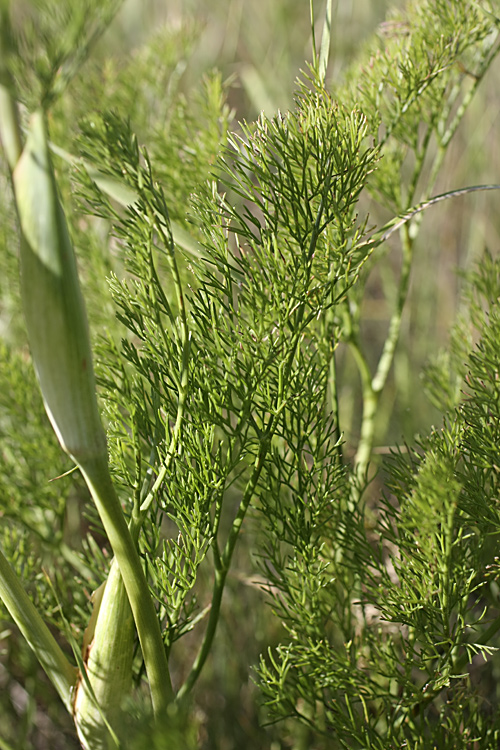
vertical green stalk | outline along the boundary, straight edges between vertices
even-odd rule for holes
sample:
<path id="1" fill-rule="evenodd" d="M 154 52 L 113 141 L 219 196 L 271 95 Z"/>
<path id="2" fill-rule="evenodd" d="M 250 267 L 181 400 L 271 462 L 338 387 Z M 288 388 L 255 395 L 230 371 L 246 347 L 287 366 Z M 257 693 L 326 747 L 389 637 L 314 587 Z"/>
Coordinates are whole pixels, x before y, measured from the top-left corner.
<path id="1" fill-rule="evenodd" d="M 12 173 L 21 232 L 21 257 L 23 304 L 32 355 L 46 410 L 62 447 L 79 466 L 87 482 L 114 552 L 130 602 L 143 652 L 150 685 L 154 711 L 161 714 L 173 697 L 166 657 L 159 624 L 139 556 L 129 531 L 109 474 L 106 440 L 97 405 L 89 335 L 84 301 L 81 293 L 74 254 L 63 209 L 59 200 L 48 145 L 44 112 L 40 110 L 31 117 L 26 145 Z"/>
<path id="2" fill-rule="evenodd" d="M 91 457 L 107 455 L 106 440 L 97 405 L 91 347 L 85 305 L 79 283 L 77 266 L 66 220 L 59 198 L 49 151 L 44 111 L 39 109 L 31 117 L 25 146 L 13 172 L 13 183 L 21 233 L 20 257 L 22 302 L 31 352 L 46 411 L 60 443 L 66 453 L 78 463 Z"/>
<path id="3" fill-rule="evenodd" d="M 12 173 L 23 149 L 18 112 L 15 100 L 12 94 L 13 84 L 7 65 L 8 53 L 10 38 L 10 28 L 7 7 L 4 1 L 0 8 L 0 136 L 9 168 Z"/>
<path id="4" fill-rule="evenodd" d="M 310 15 L 312 46 L 312 61 L 313 67 L 317 73 L 320 81 L 324 84 L 329 59 L 331 40 L 332 10 L 332 0 L 326 0 L 325 16 L 319 53 L 317 49 L 315 30 L 314 0 L 310 0 Z"/>
<path id="5" fill-rule="evenodd" d="M 177 700 L 181 701 L 189 694 L 198 678 L 210 652 L 217 626 L 225 583 L 240 530 L 263 468 L 270 444 L 269 439 L 263 441 L 250 478 L 246 486 L 245 491 L 222 554 L 220 554 L 216 539 L 212 545 L 215 567 L 215 573 L 213 591 L 209 618 L 204 637 L 187 679 L 180 689 L 177 695 Z"/>
<path id="6" fill-rule="evenodd" d="M 162 714 L 173 699 L 173 694 L 166 655 L 157 615 L 138 553 L 126 522 L 113 484 L 110 477 L 106 458 L 87 461 L 80 464 L 80 468 L 90 490 L 118 564 L 129 599 L 143 654 L 149 682 L 154 711 L 156 715 Z"/>
<path id="7" fill-rule="evenodd" d="M 386 383 L 400 335 L 402 316 L 408 293 L 414 244 L 422 217 L 419 213 L 410 225 L 406 223 L 401 229 L 402 253 L 402 267 L 399 281 L 397 300 L 390 320 L 389 329 L 377 367 L 375 374 L 371 379 L 369 367 L 357 339 L 351 337 L 350 345 L 359 370 L 361 379 L 363 404 L 361 434 L 355 459 L 355 484 L 359 489 L 365 481 L 372 452 L 375 430 L 375 420 L 381 395 Z M 428 127 L 417 155 L 407 197 L 407 208 L 414 203 L 416 196 L 416 189 L 423 172 L 432 134 L 436 135 L 438 143 L 437 151 L 432 164 L 424 195 L 424 202 L 428 199 L 446 154 L 447 148 L 456 130 L 482 79 L 498 53 L 498 48 L 495 44 L 489 57 L 485 60 L 472 85 L 466 93 L 448 125 L 446 124 L 459 93 L 459 88 L 450 94 L 444 110 L 436 120 Z M 392 128 L 384 136 L 384 143 L 390 136 Z M 359 500 L 359 491 L 355 489 L 354 494 Z"/>
<path id="8" fill-rule="evenodd" d="M 98 620 L 89 673 L 91 692 L 79 690 L 76 720 L 82 737 L 95 734 L 88 747 L 94 750 L 99 737 L 105 742 L 108 711 L 115 715 L 123 696 L 123 684 L 130 685 L 134 630 L 130 607 L 133 612 L 149 678 L 153 705 L 156 713 L 163 712 L 173 696 L 160 628 L 141 563 L 109 475 L 106 441 L 97 404 L 88 324 L 72 245 L 63 209 L 59 199 L 49 152 L 44 111 L 40 109 L 31 116 L 26 144 L 23 150 L 16 107 L 6 66 L 7 16 L 4 10 L 1 16 L 0 83 L 1 109 L 0 132 L 12 175 L 21 233 L 21 285 L 24 311 L 33 360 L 48 415 L 62 447 L 79 466 L 88 484 L 114 552 L 117 563 L 112 570 Z M 46 671 L 54 682 L 68 709 L 71 705 L 68 686 L 75 683 L 75 671 L 57 650 L 39 617 L 10 570 L 0 559 L 0 592 Z M 14 606 L 14 590 L 20 603 Z"/>
<path id="9" fill-rule="evenodd" d="M 129 694 L 132 686 L 132 665 L 134 652 L 135 634 L 134 620 L 121 574 L 115 558 L 105 585 L 102 600 L 94 605 L 97 614 L 94 632 L 89 634 L 90 642 L 82 655 L 87 675 L 80 679 L 75 696 L 73 711 L 78 734 L 84 748 L 91 750 L 107 750 L 110 744 L 117 744 L 113 734 L 119 733 L 119 717 L 122 707 L 123 698 Z"/>
<path id="10" fill-rule="evenodd" d="M 356 483 L 359 488 L 365 482 L 372 451 L 375 432 L 375 420 L 381 395 L 386 383 L 393 360 L 399 337 L 403 312 L 408 293 L 413 251 L 413 242 L 408 224 L 405 224 L 401 231 L 403 250 L 403 262 L 399 281 L 397 298 L 395 308 L 390 321 L 388 334 L 379 360 L 375 374 L 372 379 L 369 367 L 357 341 L 351 340 L 351 349 L 357 362 L 362 384 L 363 408 L 361 434 L 355 458 L 355 473 Z"/>
<path id="11" fill-rule="evenodd" d="M 334 433 L 335 439 L 338 445 L 337 452 L 340 463 L 343 463 L 343 453 L 341 440 L 342 436 L 340 426 L 340 415 L 338 393 L 337 371 L 335 354 L 335 350 L 330 352 L 329 371 L 329 377 L 328 377 L 330 392 L 330 409 L 334 423 Z"/>
<path id="12" fill-rule="evenodd" d="M 72 695 L 76 684 L 78 673 L 77 668 L 71 665 L 30 599 L 26 593 L 17 576 L 0 549 L 0 597 L 23 636 L 36 655 L 41 665 L 57 691 L 67 710 L 71 712 L 72 708 Z"/>
<path id="13" fill-rule="evenodd" d="M 78 670 L 68 660 L 28 596 L 18 578 L 0 550 L 0 597 L 23 636 L 38 658 L 39 662 L 56 689 L 67 710 L 71 711 L 73 690 L 76 684 Z M 9 28 L 8 6 L 5 2 L 0 9 L 0 137 L 11 176 L 23 152 L 23 144 L 17 106 L 12 93 L 13 83 L 7 67 L 7 57 L 10 38 Z"/>

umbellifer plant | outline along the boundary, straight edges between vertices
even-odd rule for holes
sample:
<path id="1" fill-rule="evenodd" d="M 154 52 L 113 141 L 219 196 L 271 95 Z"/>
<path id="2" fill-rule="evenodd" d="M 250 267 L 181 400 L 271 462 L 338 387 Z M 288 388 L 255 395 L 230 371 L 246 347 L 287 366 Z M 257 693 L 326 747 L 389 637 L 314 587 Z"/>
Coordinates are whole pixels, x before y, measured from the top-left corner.
<path id="1" fill-rule="evenodd" d="M 387 490 L 380 500 L 368 492 L 377 413 L 398 342 L 418 232 L 425 209 L 442 200 L 495 185 L 460 188 L 431 197 L 450 139 L 498 51 L 498 20 L 489 2 L 417 2 L 387 24 L 366 56 L 334 98 L 325 85 L 332 13 L 328 2 L 322 41 L 298 86 L 293 110 L 247 124 L 227 136 L 219 78 L 207 83 L 208 98 L 216 102 L 218 155 L 184 207 L 174 193 L 180 167 L 162 158 L 161 142 L 149 153 L 121 112 L 101 111 L 83 118 L 74 155 L 49 140 L 61 100 L 117 3 L 45 3 L 60 12 L 58 29 L 42 36 L 43 53 L 29 49 L 29 15 L 11 18 L 8 5 L 1 6 L 0 132 L 12 184 L 19 230 L 22 306 L 33 363 L 47 415 L 61 447 L 85 479 L 113 559 L 93 597 L 93 611 L 79 645 L 65 619 L 72 658 L 48 628 L 5 556 L 0 553 L 0 597 L 72 715 L 83 748 L 126 747 L 133 734 L 124 706 L 145 673 L 155 725 L 165 731 L 189 697 L 213 647 L 224 591 L 236 547 L 248 515 L 260 520 L 253 554 L 286 635 L 282 644 L 264 655 L 256 672 L 272 720 L 295 717 L 331 747 L 456 747 L 457 736 L 469 747 L 497 747 L 499 726 L 471 681 L 473 657 L 492 654 L 500 622 L 495 603 L 499 427 L 498 264 L 490 258 L 471 280 L 470 322 L 477 335 L 448 371 L 431 370 L 428 385 L 446 413 L 443 426 L 415 447 L 392 457 Z M 96 386 L 88 323 L 67 216 L 54 170 L 54 152 L 73 164 L 81 211 L 102 219 L 111 230 L 116 256 L 108 281 L 119 323 L 100 339 Z M 400 237 L 402 260 L 387 337 L 373 371 L 361 336 L 361 302 L 368 276 L 393 237 Z M 360 439 L 352 459 L 344 453 L 338 352 L 341 345 L 351 350 L 361 381 Z M 190 669 L 173 685 L 169 671 L 181 638 L 192 631 L 202 630 Z M 368 193 L 393 213 L 382 227 L 372 226 L 365 204 Z M 212 593 L 208 606 L 198 611 L 198 576 L 211 565 Z M 463 395 L 445 379 L 463 380 Z M 27 81 L 34 85 L 29 98 L 22 94 Z"/>

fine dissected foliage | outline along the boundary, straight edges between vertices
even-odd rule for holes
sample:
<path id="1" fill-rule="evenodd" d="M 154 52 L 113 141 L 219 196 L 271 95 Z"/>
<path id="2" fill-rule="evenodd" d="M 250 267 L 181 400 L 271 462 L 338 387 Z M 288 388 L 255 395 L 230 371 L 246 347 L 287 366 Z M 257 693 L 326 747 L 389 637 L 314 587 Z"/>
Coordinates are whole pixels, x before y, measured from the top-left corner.
<path id="1" fill-rule="evenodd" d="M 500 262 L 490 253 L 464 277 L 464 307 L 451 334 L 449 350 L 432 358 L 423 375 L 425 390 L 441 415 L 430 433 L 394 450 L 375 472 L 374 449 L 402 325 L 421 227 L 434 203 L 498 186 L 449 185 L 439 196 L 434 191 L 452 138 L 498 52 L 500 25 L 493 2 L 409 2 L 404 10 L 392 13 L 337 88 L 326 83 L 333 5 L 328 1 L 319 49 L 313 32 L 313 63 L 300 75 L 291 109 L 235 125 L 228 103 L 228 83 L 211 70 L 192 93 L 179 89 L 181 61 L 197 46 L 195 28 L 161 32 L 106 84 L 104 73 L 91 67 L 91 48 L 110 23 L 119 3 L 43 1 L 1 5 L 0 130 L 13 197 L 4 207 L 6 245 L 20 234 L 22 305 L 10 287 L 0 312 L 24 316 L 5 328 L 0 379 L 1 599 L 72 715 L 83 748 L 209 747 L 196 706 L 195 684 L 210 690 L 210 655 L 221 653 L 217 631 L 240 549 L 246 550 L 244 582 L 258 585 L 268 604 L 261 625 L 262 655 L 240 668 L 254 677 L 272 747 L 351 748 L 497 748 L 500 740 L 495 654 L 500 626 L 498 595 L 500 383 Z M 391 313 L 380 350 L 365 337 L 367 289 L 375 271 L 385 280 Z M 344 387 L 355 371 L 359 384 L 352 422 L 343 401 Z M 0 262 L 5 278 L 14 279 L 14 252 L 5 248 Z M 249 628 L 233 593 L 231 602 L 236 628 Z M 386 262 L 390 251 L 400 255 L 395 269 Z M 25 324 L 36 377 L 27 359 Z"/>

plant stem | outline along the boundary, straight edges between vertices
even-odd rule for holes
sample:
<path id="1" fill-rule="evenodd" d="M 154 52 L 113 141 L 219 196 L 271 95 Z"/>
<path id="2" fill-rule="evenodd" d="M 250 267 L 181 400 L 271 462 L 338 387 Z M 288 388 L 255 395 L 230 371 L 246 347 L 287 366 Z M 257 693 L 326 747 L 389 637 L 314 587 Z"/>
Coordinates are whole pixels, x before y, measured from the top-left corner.
<path id="1" fill-rule="evenodd" d="M 330 405 L 331 411 L 335 426 L 334 429 L 334 433 L 335 439 L 338 445 L 337 452 L 340 463 L 343 463 L 343 453 L 341 440 L 342 436 L 340 428 L 340 418 L 338 394 L 337 373 L 335 351 L 333 350 L 330 355 L 329 367 Z"/>
<path id="2" fill-rule="evenodd" d="M 381 394 L 386 383 L 399 337 L 403 311 L 408 292 L 412 258 L 413 242 L 410 236 L 410 227 L 406 223 L 401 230 L 403 250 L 403 260 L 398 288 L 398 294 L 395 308 L 390 321 L 388 333 L 378 364 L 375 375 L 371 379 L 369 367 L 357 343 L 351 341 L 351 347 L 359 368 L 362 383 L 363 399 L 363 411 L 361 431 L 361 435 L 355 459 L 355 475 L 359 486 L 365 479 L 372 451 L 375 431 L 375 419 Z"/>
<path id="3" fill-rule="evenodd" d="M 22 143 L 18 118 L 17 108 L 5 85 L 3 85 L 2 76 L 0 70 L 0 131 L 4 150 L 11 173 L 12 172 L 22 152 Z"/>
<path id="4" fill-rule="evenodd" d="M 178 692 L 176 700 L 180 702 L 190 693 L 200 674 L 211 649 L 218 622 L 223 593 L 228 570 L 216 567 L 214 581 L 210 613 L 203 640 L 197 655 L 186 680 Z M 214 559 L 217 557 L 214 553 Z"/>
<path id="5" fill-rule="evenodd" d="M 470 89 L 466 92 L 462 101 L 458 107 L 452 120 L 442 137 L 441 142 L 441 146 L 446 149 L 457 129 L 469 105 L 485 75 L 494 60 L 500 51 L 500 47 L 498 43 L 500 34 L 498 34 L 496 40 L 491 46 L 492 52 L 486 59 L 478 72 L 474 76 L 474 81 Z"/>
<path id="6" fill-rule="evenodd" d="M 167 252 L 167 256 L 173 278 L 180 320 L 179 325 L 180 330 L 176 331 L 182 351 L 182 358 L 178 384 L 178 398 L 176 420 L 171 432 L 171 436 L 166 455 L 153 486 L 141 503 L 137 513 L 132 517 L 131 528 L 132 537 L 136 539 L 147 512 L 165 478 L 173 458 L 176 454 L 180 441 L 183 421 L 189 386 L 189 363 L 191 336 L 187 319 L 187 314 L 181 279 L 175 254 L 175 243 L 169 227 L 165 228 L 161 221 L 154 221 L 155 212 L 152 207 L 149 216 L 151 224 L 155 228 L 162 239 Z M 164 292 L 151 254 L 150 258 L 152 281 L 151 288 L 157 290 L 165 309 L 169 309 L 170 305 Z M 161 322 L 158 316 L 158 323 L 161 330 Z"/>
<path id="7" fill-rule="evenodd" d="M 358 342 L 351 339 L 351 348 L 356 360 L 362 381 L 363 409 L 361 435 L 355 459 L 355 485 L 358 489 L 365 479 L 372 452 L 375 429 L 375 419 L 381 394 L 386 382 L 393 360 L 401 329 L 402 315 L 408 292 L 414 243 L 422 217 L 420 213 L 411 224 L 405 224 L 401 230 L 403 260 L 395 309 L 390 320 L 389 329 L 374 377 L 370 380 L 369 368 Z M 451 122 L 445 130 L 443 120 L 427 129 L 422 146 L 418 153 L 409 189 L 407 209 L 414 202 L 417 185 L 422 173 L 432 133 L 436 131 L 438 138 L 438 149 L 432 165 L 425 195 L 427 200 L 445 156 L 447 147 L 480 83 L 491 63 L 498 53 L 498 46 L 485 62 L 457 110 Z M 359 498 L 359 488 L 354 494 Z M 384 140 L 388 139 L 391 127 Z"/>
<path id="8" fill-rule="evenodd" d="M 129 695 L 132 685 L 132 664 L 134 655 L 136 630 L 128 597 L 120 570 L 115 556 L 106 582 L 95 592 L 93 613 L 84 635 L 82 677 L 76 690 L 73 715 L 78 734 L 83 746 L 96 750 L 100 748 L 120 747 L 115 731 L 119 727 L 123 698 Z"/>
<path id="9" fill-rule="evenodd" d="M 67 710 L 71 713 L 72 709 L 72 694 L 78 675 L 78 669 L 71 664 L 63 652 L 28 596 L 14 571 L 0 549 L 0 596 L 23 636 L 34 652 L 44 670 L 55 687 Z"/>
<path id="10" fill-rule="evenodd" d="M 375 375 L 372 382 L 373 389 L 376 394 L 380 394 L 385 385 L 394 356 L 395 349 L 398 341 L 401 325 L 402 315 L 408 292 L 411 267 L 413 252 L 413 241 L 410 235 L 410 227 L 407 223 L 402 229 L 402 265 L 397 296 L 396 307 L 390 321 L 389 330 L 379 361 Z"/>
<path id="11" fill-rule="evenodd" d="M 244 495 L 233 523 L 222 556 L 219 552 L 216 542 L 213 546 L 214 554 L 215 573 L 212 600 L 209 618 L 202 643 L 187 679 L 178 692 L 176 700 L 181 701 L 189 694 L 199 676 L 211 649 L 217 626 L 225 583 L 240 530 L 265 462 L 270 443 L 269 438 L 265 438 L 262 443 L 252 474 L 246 486 Z"/>
<path id="12" fill-rule="evenodd" d="M 107 463 L 99 458 L 79 466 L 90 490 L 118 564 L 130 603 L 140 642 L 150 686 L 153 708 L 156 715 L 162 714 L 173 698 L 173 692 L 170 679 L 169 670 L 159 623 L 139 556 L 126 522 L 110 477 Z"/>
<path id="13" fill-rule="evenodd" d="M 7 7 L 3 4 L 0 10 L 0 134 L 8 165 L 12 173 L 22 152 L 23 147 L 17 105 L 11 93 L 13 83 L 6 62 L 8 51 L 10 35 L 10 27 Z"/>

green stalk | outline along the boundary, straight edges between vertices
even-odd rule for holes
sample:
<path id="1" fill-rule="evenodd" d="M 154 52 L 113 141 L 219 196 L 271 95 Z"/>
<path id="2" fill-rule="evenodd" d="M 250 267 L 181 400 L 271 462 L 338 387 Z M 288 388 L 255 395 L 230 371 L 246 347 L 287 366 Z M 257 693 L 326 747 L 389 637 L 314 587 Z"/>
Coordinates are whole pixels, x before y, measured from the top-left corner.
<path id="1" fill-rule="evenodd" d="M 104 750 L 117 744 L 115 739 L 123 698 L 129 694 L 132 686 L 132 667 L 135 639 L 135 630 L 133 617 L 121 574 L 115 558 L 105 585 L 101 601 L 95 602 L 93 618 L 96 614 L 95 632 L 86 633 L 91 642 L 83 655 L 87 679 L 81 679 L 76 691 L 74 706 L 74 718 L 80 740 L 84 748 L 91 750 Z"/>
<path id="2" fill-rule="evenodd" d="M 74 254 L 63 210 L 58 197 L 48 146 L 44 112 L 40 110 L 31 117 L 26 146 L 23 150 L 16 104 L 11 93 L 12 86 L 5 63 L 8 17 L 2 14 L 0 61 L 0 131 L 8 164 L 11 170 L 21 231 L 21 283 L 24 309 L 34 364 L 48 415 L 62 447 L 81 468 L 94 497 L 112 545 L 117 548 L 116 563 L 112 566 L 89 654 L 83 654 L 87 672 L 80 680 L 73 702 L 71 696 L 78 672 L 65 658 L 3 557 L 0 558 L 0 593 L 14 619 L 58 691 L 67 709 L 73 711 L 78 733 L 84 747 L 93 750 L 108 747 L 114 735 L 109 723 L 116 721 L 123 697 L 130 691 L 135 631 L 131 610 L 119 565 L 124 562 L 146 664 L 150 676 L 153 705 L 156 711 L 162 711 L 173 697 L 159 625 L 136 549 L 131 538 L 109 476 L 106 441 L 98 410 L 85 305 L 81 294 Z"/>
<path id="3" fill-rule="evenodd" d="M 12 172 L 22 152 L 22 144 L 21 131 L 16 103 L 12 95 L 13 83 L 6 63 L 8 55 L 8 50 L 11 36 L 9 18 L 6 2 L 0 8 L 0 136 L 9 168 Z"/>
<path id="4" fill-rule="evenodd" d="M 72 711 L 72 695 L 77 681 L 78 669 L 71 665 L 30 599 L 26 593 L 17 576 L 0 549 L 0 597 L 23 636 L 32 649 L 41 665 L 54 686 L 68 711 Z"/>
<path id="5" fill-rule="evenodd" d="M 200 674 L 210 652 L 218 622 L 225 583 L 240 530 L 263 468 L 271 440 L 265 440 L 262 444 L 251 476 L 246 486 L 244 494 L 223 551 L 221 556 L 216 540 L 212 545 L 215 567 L 215 574 L 210 613 L 203 640 L 188 677 L 178 692 L 176 700 L 181 701 L 190 693 Z"/>
<path id="6" fill-rule="evenodd" d="M 318 65 L 318 71 L 321 82 L 324 84 L 330 55 L 332 24 L 332 0 L 327 0 L 326 5 L 322 36 L 320 50 Z"/>
<path id="7" fill-rule="evenodd" d="M 367 363 L 357 341 L 351 340 L 350 344 L 361 375 L 363 398 L 363 408 L 361 434 L 355 460 L 355 470 L 356 486 L 359 488 L 365 479 L 372 453 L 375 430 L 375 419 L 381 395 L 386 383 L 400 335 L 402 316 L 408 293 L 414 244 L 422 217 L 421 211 L 437 199 L 430 201 L 429 196 L 443 162 L 447 148 L 481 81 L 498 52 L 497 47 L 484 63 L 472 86 L 466 93 L 451 122 L 440 136 L 440 123 L 428 128 L 421 148 L 418 152 L 409 189 L 407 212 L 404 224 L 396 223 L 390 231 L 384 232 L 381 238 L 382 243 L 395 230 L 401 226 L 402 248 L 402 265 L 395 308 L 391 317 L 388 334 L 373 379 L 371 379 Z M 438 149 L 431 168 L 424 199 L 420 210 L 412 212 L 409 206 L 414 202 L 416 188 L 423 171 L 431 137 L 435 131 L 438 136 Z M 451 109 L 451 104 L 441 121 L 442 126 Z M 359 500 L 359 489 L 354 489 L 354 496 Z M 415 216 L 411 229 L 407 222 Z M 384 138 L 384 143 L 390 135 L 390 130 Z"/>
<path id="8" fill-rule="evenodd" d="M 163 712 L 173 696 L 159 623 L 138 553 L 129 531 L 109 473 L 106 441 L 97 404 L 89 334 L 84 300 L 81 293 L 74 254 L 63 209 L 59 199 L 49 152 L 44 112 L 40 110 L 32 116 L 25 148 L 14 170 L 13 179 L 21 231 L 21 258 L 23 305 L 32 355 L 46 410 L 61 445 L 79 467 L 87 482 L 117 560 L 129 598 L 146 664 L 155 712 Z"/>
<path id="9" fill-rule="evenodd" d="M 340 464 L 343 463 L 342 435 L 340 427 L 340 414 L 338 392 L 337 372 L 335 351 L 332 346 L 333 351 L 330 352 L 329 371 L 328 381 L 330 390 L 330 410 L 334 424 L 334 437 L 337 443 L 337 452 Z"/>
<path id="10" fill-rule="evenodd" d="M 153 708 L 156 715 L 162 714 L 173 699 L 173 694 L 166 655 L 157 615 L 139 556 L 123 514 L 115 489 L 110 477 L 107 460 L 97 459 L 80 463 L 80 469 L 87 483 L 117 561 L 129 599 L 143 654 L 150 687 Z"/>
<path id="11" fill-rule="evenodd" d="M 401 327 L 402 316 L 408 293 L 411 267 L 413 255 L 413 240 L 410 236 L 410 228 L 407 223 L 402 230 L 402 239 L 403 259 L 398 288 L 398 294 L 395 309 L 391 318 L 388 333 L 372 384 L 373 389 L 376 394 L 380 394 L 385 385 L 394 356 L 395 349 L 398 341 Z"/>
<path id="12" fill-rule="evenodd" d="M 369 368 L 357 341 L 351 341 L 350 345 L 359 369 L 362 385 L 363 409 L 360 440 L 355 458 L 355 472 L 356 484 L 358 488 L 366 481 L 366 476 L 373 448 L 376 416 L 381 395 L 386 383 L 393 360 L 400 333 L 403 312 L 408 293 L 411 267 L 413 242 L 410 236 L 408 224 L 405 224 L 402 231 L 403 243 L 403 263 L 398 288 L 398 294 L 395 308 L 390 321 L 388 334 L 373 379 L 371 376 Z"/>
<path id="13" fill-rule="evenodd" d="M 4 71 L 0 68 L 0 131 L 3 147 L 9 168 L 12 171 L 20 156 L 22 151 L 22 143 L 17 109 L 9 93 L 4 76 Z"/>
<path id="14" fill-rule="evenodd" d="M 38 110 L 31 117 L 26 144 L 13 172 L 13 180 L 16 203 L 21 231 L 21 288 L 24 313 L 32 357 L 47 413 L 61 446 L 77 463 L 93 456 L 107 455 L 106 440 L 97 405 L 90 339 L 85 306 L 79 283 L 76 261 L 63 209 L 59 199 L 49 152 L 44 111 Z"/>

